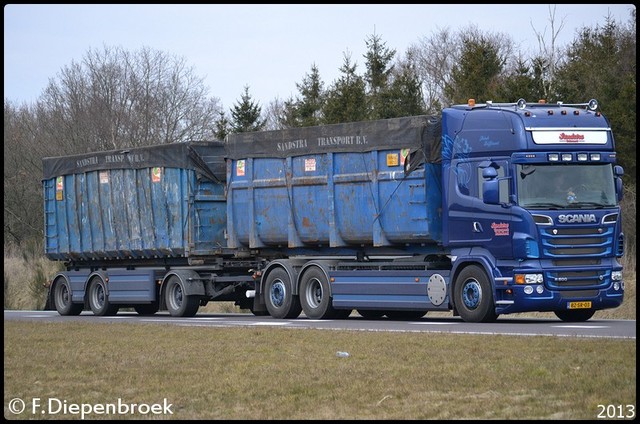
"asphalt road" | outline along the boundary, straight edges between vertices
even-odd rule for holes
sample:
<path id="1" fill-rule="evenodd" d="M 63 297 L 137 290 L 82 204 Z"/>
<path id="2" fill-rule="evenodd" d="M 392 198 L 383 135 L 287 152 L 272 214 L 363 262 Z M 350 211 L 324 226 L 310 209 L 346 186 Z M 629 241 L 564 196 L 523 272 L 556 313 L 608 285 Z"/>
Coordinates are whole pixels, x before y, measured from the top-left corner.
<path id="1" fill-rule="evenodd" d="M 55 311 L 4 310 L 4 321 L 21 320 L 44 322 L 87 322 L 100 323 L 109 322 L 157 324 L 185 326 L 220 327 L 276 327 L 296 329 L 317 329 L 358 331 L 419 332 L 524 336 L 545 336 L 599 338 L 636 339 L 636 320 L 616 320 L 594 319 L 579 323 L 568 323 L 558 319 L 518 318 L 501 317 L 494 323 L 467 323 L 458 318 L 453 317 L 447 318 L 426 316 L 417 320 L 395 321 L 386 319 L 368 320 L 355 315 L 343 320 L 312 320 L 302 316 L 296 319 L 275 319 L 271 317 L 257 317 L 251 314 L 225 313 L 200 313 L 190 318 L 171 317 L 167 312 L 160 312 L 152 316 L 141 316 L 134 312 L 120 312 L 114 317 L 98 317 L 87 311 L 78 316 L 61 316 Z"/>

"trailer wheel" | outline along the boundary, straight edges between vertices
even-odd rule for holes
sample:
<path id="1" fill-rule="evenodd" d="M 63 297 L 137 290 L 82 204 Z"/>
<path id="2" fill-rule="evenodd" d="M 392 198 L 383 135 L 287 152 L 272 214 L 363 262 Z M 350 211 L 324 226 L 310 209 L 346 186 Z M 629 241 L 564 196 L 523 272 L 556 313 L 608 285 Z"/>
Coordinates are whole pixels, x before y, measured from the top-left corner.
<path id="1" fill-rule="evenodd" d="M 72 303 L 72 294 L 70 286 L 67 280 L 63 278 L 59 278 L 54 284 L 54 289 L 53 298 L 56 310 L 61 316 L 72 316 L 79 315 L 83 309 L 83 303 Z"/>
<path id="2" fill-rule="evenodd" d="M 554 311 L 555 315 L 563 321 L 568 322 L 583 322 L 588 320 L 595 314 L 595 310 L 588 310 L 566 310 Z"/>
<path id="3" fill-rule="evenodd" d="M 264 294 L 266 307 L 270 315 L 275 318 L 284 318 L 289 319 L 298 317 L 302 310 L 299 297 L 293 295 L 293 284 L 287 272 L 282 268 L 276 268 L 268 274 L 265 284 L 265 290 Z"/>
<path id="4" fill-rule="evenodd" d="M 456 279 L 454 293 L 455 305 L 461 318 L 467 322 L 493 322 L 498 318 L 494 308 L 492 290 L 490 282 L 486 274 L 483 269 L 476 265 L 472 265 L 463 269 Z"/>
<path id="5" fill-rule="evenodd" d="M 109 303 L 106 285 L 103 279 L 99 277 L 95 277 L 89 282 L 88 298 L 90 308 L 95 316 L 111 316 L 117 314 L 120 306 Z"/>
<path id="6" fill-rule="evenodd" d="M 198 296 L 188 295 L 187 296 L 183 281 L 178 277 L 174 275 L 168 279 L 166 289 L 166 306 L 171 316 L 178 317 L 193 317 L 198 311 L 200 300 Z"/>
<path id="7" fill-rule="evenodd" d="M 154 303 L 146 304 L 139 304 L 134 306 L 134 310 L 140 315 L 148 316 L 149 315 L 154 315 L 159 310 L 159 306 L 158 302 L 152 302 Z"/>

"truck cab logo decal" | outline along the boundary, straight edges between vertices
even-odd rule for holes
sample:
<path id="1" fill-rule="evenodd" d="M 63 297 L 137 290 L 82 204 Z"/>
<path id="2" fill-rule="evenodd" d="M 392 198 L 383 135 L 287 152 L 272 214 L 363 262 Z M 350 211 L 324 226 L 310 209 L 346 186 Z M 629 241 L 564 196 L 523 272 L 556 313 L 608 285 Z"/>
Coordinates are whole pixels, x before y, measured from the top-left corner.
<path id="1" fill-rule="evenodd" d="M 491 228 L 493 229 L 495 236 L 509 236 L 509 224 L 507 223 L 495 223 L 495 222 L 491 224 Z"/>
<path id="2" fill-rule="evenodd" d="M 584 137 L 585 138 L 583 134 L 579 134 L 573 133 L 572 134 L 560 133 L 559 138 L 560 141 L 573 142 L 577 142 L 584 141 Z"/>
<path id="3" fill-rule="evenodd" d="M 568 223 L 568 224 L 575 223 L 593 223 L 597 222 L 595 214 L 575 214 L 567 215 L 563 214 L 558 216 L 558 222 L 563 224 Z"/>

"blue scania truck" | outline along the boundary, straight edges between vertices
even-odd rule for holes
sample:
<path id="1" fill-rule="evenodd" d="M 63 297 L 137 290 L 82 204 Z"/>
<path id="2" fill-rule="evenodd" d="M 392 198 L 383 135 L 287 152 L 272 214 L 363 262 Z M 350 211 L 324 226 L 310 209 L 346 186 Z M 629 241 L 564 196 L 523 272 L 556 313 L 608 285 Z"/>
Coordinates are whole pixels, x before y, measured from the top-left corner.
<path id="1" fill-rule="evenodd" d="M 620 259 L 624 253 L 620 206 L 623 169 L 617 165 L 613 133 L 595 100 L 578 104 L 527 103 L 522 99 L 515 103 L 470 103 L 444 108 L 439 116 L 427 115 L 229 135 L 225 142 L 192 142 L 44 159 L 45 256 L 64 263 L 65 269 L 50 280 L 48 304 L 62 315 L 76 315 L 87 309 L 98 315 L 111 315 L 126 307 L 147 315 L 166 309 L 171 316 L 189 317 L 209 302 L 229 301 L 256 314 L 291 320 L 303 314 L 309 319 L 346 318 L 356 312 L 364 318 L 419 319 L 430 311 L 448 311 L 468 322 L 490 322 L 502 315 L 533 311 L 552 312 L 563 321 L 586 321 L 598 310 L 619 307 L 625 294 Z"/>

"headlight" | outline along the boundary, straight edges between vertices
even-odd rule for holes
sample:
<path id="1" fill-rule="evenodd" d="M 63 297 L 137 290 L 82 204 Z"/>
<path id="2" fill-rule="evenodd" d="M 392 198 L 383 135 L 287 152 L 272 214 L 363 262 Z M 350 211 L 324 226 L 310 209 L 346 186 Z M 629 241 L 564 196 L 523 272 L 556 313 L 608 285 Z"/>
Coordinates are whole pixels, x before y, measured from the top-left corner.
<path id="1" fill-rule="evenodd" d="M 525 284 L 538 284 L 543 282 L 543 275 L 541 274 L 526 274 L 524 275 L 525 279 Z"/>
<path id="2" fill-rule="evenodd" d="M 613 271 L 611 275 L 612 280 L 615 281 L 621 281 L 622 279 L 622 271 Z"/>
<path id="3" fill-rule="evenodd" d="M 543 275 L 541 274 L 515 274 L 514 279 L 515 283 L 518 284 L 538 284 L 543 283 Z"/>

